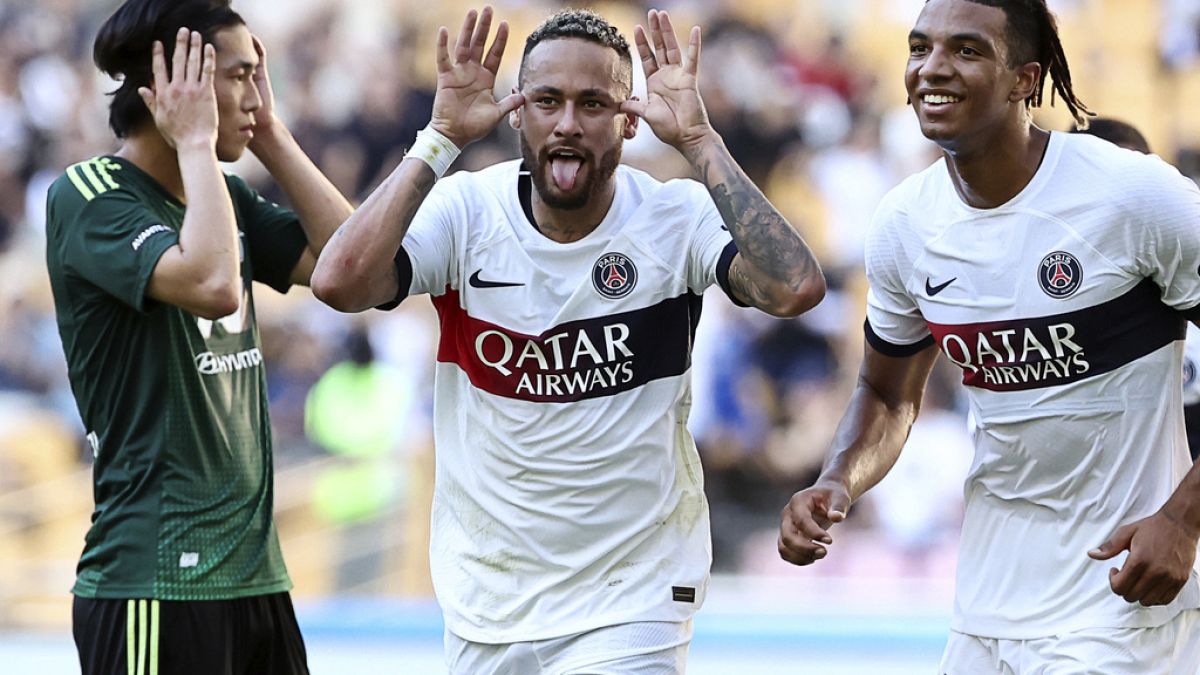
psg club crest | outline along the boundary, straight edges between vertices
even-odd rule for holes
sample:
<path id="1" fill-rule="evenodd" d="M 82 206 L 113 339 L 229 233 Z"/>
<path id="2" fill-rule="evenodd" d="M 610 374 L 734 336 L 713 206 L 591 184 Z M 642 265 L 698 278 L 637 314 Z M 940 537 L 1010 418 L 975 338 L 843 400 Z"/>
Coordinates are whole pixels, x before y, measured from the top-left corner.
<path id="1" fill-rule="evenodd" d="M 1077 291 L 1082 282 L 1082 267 L 1076 258 L 1068 252 L 1056 251 L 1046 256 L 1039 265 L 1038 274 L 1039 285 L 1046 294 L 1053 298 L 1060 299 L 1067 298 Z"/>
<path id="2" fill-rule="evenodd" d="M 600 257 L 594 265 L 592 272 L 593 285 L 600 294 L 608 298 L 616 299 L 626 296 L 633 290 L 637 280 L 637 269 L 631 260 L 625 255 L 618 253 L 606 253 Z"/>

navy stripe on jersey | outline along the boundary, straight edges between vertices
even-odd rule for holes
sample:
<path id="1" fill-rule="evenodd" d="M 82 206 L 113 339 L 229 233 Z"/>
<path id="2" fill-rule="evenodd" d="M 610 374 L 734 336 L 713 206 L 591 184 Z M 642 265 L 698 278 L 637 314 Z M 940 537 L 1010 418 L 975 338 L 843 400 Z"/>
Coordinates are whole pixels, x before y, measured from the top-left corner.
<path id="1" fill-rule="evenodd" d="M 1194 307 L 1184 310 L 1179 311 L 1186 320 L 1194 322 L 1200 322 L 1200 303 Z"/>
<path id="2" fill-rule="evenodd" d="M 1159 286 L 1146 279 L 1122 296 L 1098 305 L 1063 314 L 984 323 L 945 325 L 927 322 L 944 354 L 963 370 L 963 384 L 995 391 L 1026 390 L 1063 385 L 1097 376 L 1119 368 L 1184 337 L 1186 329 L 1183 315 L 1161 303 Z"/>
<path id="3" fill-rule="evenodd" d="M 396 297 L 387 303 L 377 306 L 376 309 L 387 311 L 394 309 L 408 296 L 411 286 L 414 272 L 410 256 L 402 245 L 393 259 L 397 273 L 398 287 Z"/>
<path id="4" fill-rule="evenodd" d="M 716 278 L 720 287 L 731 301 L 737 306 L 742 307 L 748 307 L 748 305 L 737 298 L 732 291 L 729 281 L 729 272 L 734 258 L 739 251 L 735 242 L 730 241 L 723 250 L 718 260 L 716 271 Z"/>
<path id="5" fill-rule="evenodd" d="M 867 319 L 864 323 L 865 340 L 877 352 L 890 357 L 901 358 L 914 355 L 934 344 L 933 335 L 927 336 L 915 343 L 909 344 L 895 344 L 887 341 L 877 335 Z"/>
<path id="6" fill-rule="evenodd" d="M 432 298 L 441 322 L 438 362 L 458 364 L 476 388 L 498 396 L 536 402 L 569 402 L 614 395 L 640 387 L 650 381 L 684 374 L 690 366 L 690 353 L 702 305 L 701 297 L 690 292 L 638 310 L 563 323 L 533 337 L 471 316 L 461 307 L 459 293 L 448 287 L 444 294 Z"/>

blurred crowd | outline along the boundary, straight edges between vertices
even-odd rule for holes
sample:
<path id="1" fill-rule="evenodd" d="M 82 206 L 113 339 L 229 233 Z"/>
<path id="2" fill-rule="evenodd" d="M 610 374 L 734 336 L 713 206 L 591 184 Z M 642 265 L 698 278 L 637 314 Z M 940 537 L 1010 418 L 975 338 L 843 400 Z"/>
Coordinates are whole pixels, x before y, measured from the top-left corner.
<path id="1" fill-rule="evenodd" d="M 692 428 L 702 452 L 713 519 L 715 568 L 723 572 L 772 573 L 785 571 L 773 548 L 779 512 L 792 492 L 812 481 L 850 393 L 862 344 L 865 291 L 861 248 L 874 206 L 887 190 L 937 157 L 903 100 L 899 77 L 905 53 L 903 37 L 921 4 L 918 0 L 805 3 L 708 1 L 655 3 L 677 14 L 676 24 L 703 26 L 702 92 L 714 125 L 744 168 L 814 247 L 827 272 L 831 291 L 822 306 L 798 319 L 782 320 L 735 308 L 718 293 L 708 299 L 695 347 Z M 0 495 L 47 478 L 45 465 L 85 467 L 89 459 L 67 381 L 43 259 L 44 196 L 49 183 L 70 163 L 116 148 L 107 124 L 105 93 L 115 87 L 91 64 L 91 39 L 116 0 L 0 0 Z M 353 470 L 313 484 L 313 509 L 349 536 L 393 505 L 419 503 L 428 472 L 408 470 L 432 453 L 429 426 L 436 321 L 426 299 L 409 302 L 394 312 L 351 317 L 335 313 L 298 288 L 283 296 L 263 287 L 256 290 L 280 469 L 332 456 L 344 458 L 348 468 L 386 464 L 397 470 L 358 472 L 387 479 L 357 491 Z M 413 0 L 298 0 L 287 4 L 234 2 L 265 43 L 280 115 L 318 165 L 351 200 L 360 201 L 392 169 L 429 116 L 433 79 L 433 38 L 438 24 L 455 25 L 468 5 L 462 2 L 420 3 Z M 894 474 L 853 512 L 846 539 L 856 543 L 821 567 L 828 574 L 860 566 L 874 574 L 943 574 L 952 562 L 963 478 L 972 458 L 954 372 L 937 370 L 921 418 Z M 560 3 L 534 0 L 507 0 L 493 3 L 514 28 L 499 87 L 512 87 L 523 35 Z M 645 129 L 626 146 L 625 161 L 665 179 L 686 174 L 686 164 Z M 503 125 L 488 139 L 469 148 L 454 169 L 475 169 L 518 154 L 515 132 Z M 1191 32 L 1173 30 L 1169 57 L 1185 64 L 1197 52 L 1195 2 L 1163 1 L 1183 13 Z M 648 2 L 589 2 L 630 35 Z M 872 21 L 888 40 L 867 56 L 840 29 Z M 230 167 L 274 200 L 286 201 L 259 165 L 250 157 Z M 386 402 L 373 417 L 368 406 L 337 406 L 353 395 Z M 380 375 L 367 383 L 345 376 L 357 369 Z M 377 562 L 350 573 L 379 574 Z"/>

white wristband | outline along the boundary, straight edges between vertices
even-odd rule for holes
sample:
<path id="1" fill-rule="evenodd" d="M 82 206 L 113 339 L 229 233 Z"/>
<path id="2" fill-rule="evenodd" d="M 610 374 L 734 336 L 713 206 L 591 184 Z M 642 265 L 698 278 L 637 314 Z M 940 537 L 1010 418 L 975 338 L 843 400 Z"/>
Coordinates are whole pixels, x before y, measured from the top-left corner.
<path id="1" fill-rule="evenodd" d="M 441 178 L 461 152 L 460 148 L 448 138 L 428 125 L 418 133 L 412 146 L 404 156 L 422 160 L 428 164 L 434 172 L 437 179 Z"/>

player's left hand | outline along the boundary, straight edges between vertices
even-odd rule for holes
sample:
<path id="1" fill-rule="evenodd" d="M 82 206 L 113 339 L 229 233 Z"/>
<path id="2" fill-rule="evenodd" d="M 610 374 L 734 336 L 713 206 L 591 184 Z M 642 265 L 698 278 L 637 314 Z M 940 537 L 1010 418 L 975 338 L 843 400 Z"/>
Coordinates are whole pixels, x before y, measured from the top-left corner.
<path id="1" fill-rule="evenodd" d="M 255 140 L 265 137 L 272 128 L 278 121 L 275 115 L 275 101 L 267 65 L 267 56 L 264 44 L 257 35 L 253 35 L 252 39 L 255 50 L 259 58 L 259 65 L 255 68 L 252 78 L 253 85 L 257 88 L 261 102 L 260 106 L 255 112 L 255 136 L 249 146 L 253 150 Z"/>
<path id="2" fill-rule="evenodd" d="M 621 103 L 621 112 L 634 114 L 646 120 L 657 137 L 664 142 L 682 151 L 699 144 L 714 134 L 698 90 L 698 68 L 701 49 L 701 32 L 698 26 L 692 28 L 686 53 L 681 51 L 668 15 L 665 11 L 650 10 L 648 14 L 649 40 L 644 28 L 639 25 L 635 27 L 635 42 L 647 81 L 647 101 L 631 99 Z"/>
<path id="3" fill-rule="evenodd" d="M 1120 569 L 1112 568 L 1109 573 L 1110 585 L 1114 593 L 1131 603 L 1138 602 L 1145 606 L 1162 605 L 1172 602 L 1190 577 L 1197 552 L 1198 533 L 1160 510 L 1154 515 L 1118 528 L 1109 539 L 1096 549 L 1088 552 L 1089 557 L 1098 560 L 1109 560 L 1125 549 L 1130 553 Z"/>

